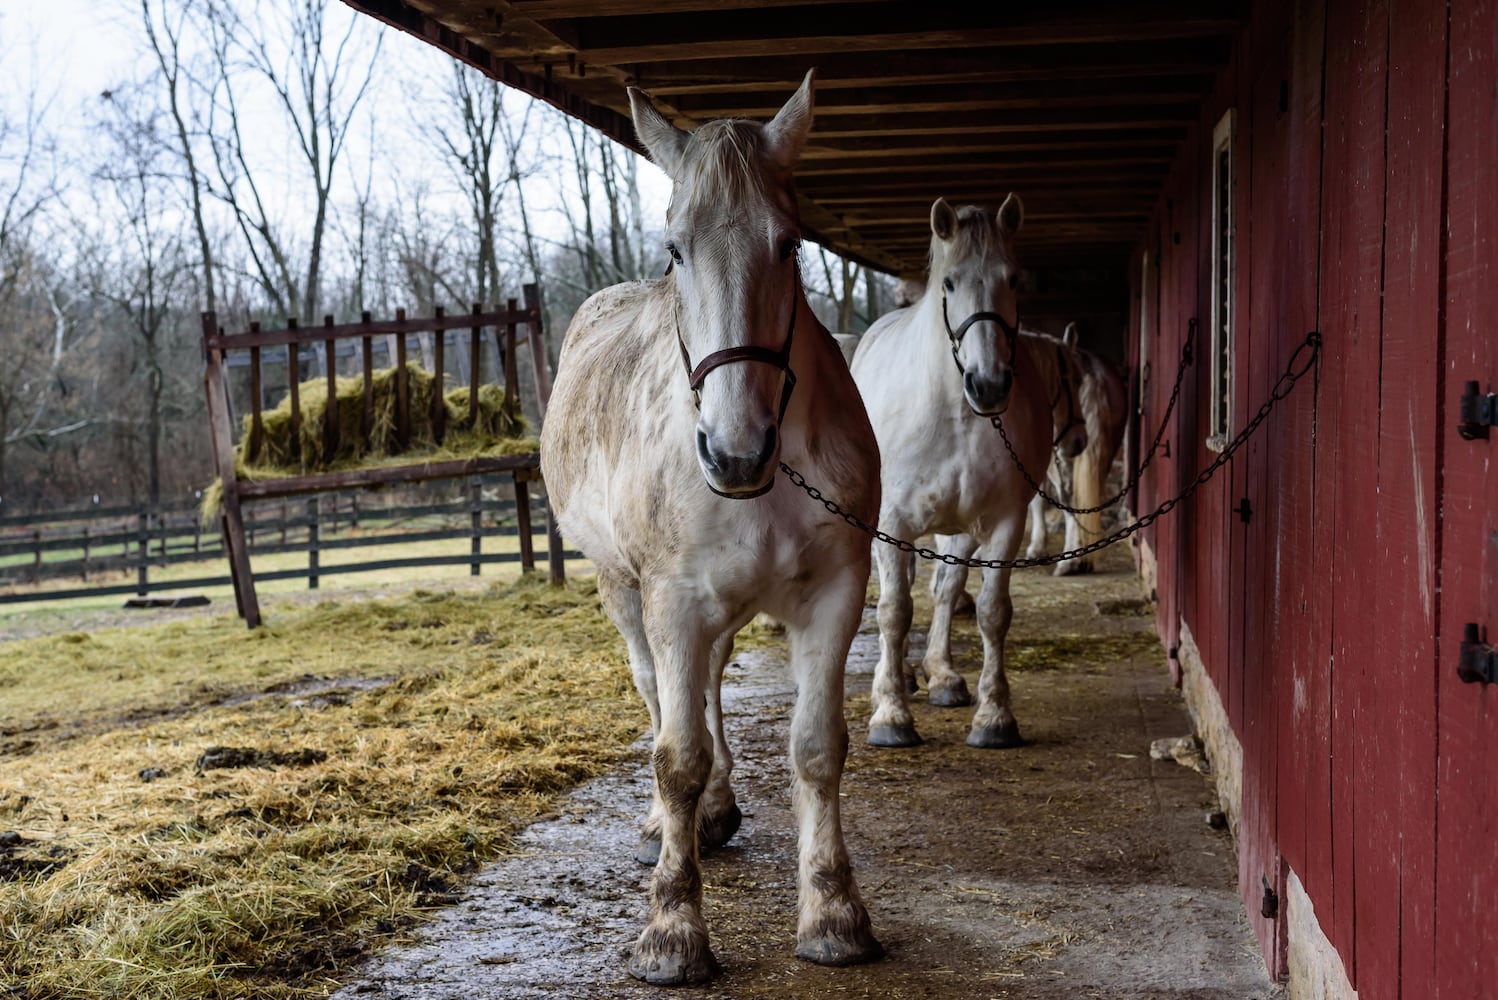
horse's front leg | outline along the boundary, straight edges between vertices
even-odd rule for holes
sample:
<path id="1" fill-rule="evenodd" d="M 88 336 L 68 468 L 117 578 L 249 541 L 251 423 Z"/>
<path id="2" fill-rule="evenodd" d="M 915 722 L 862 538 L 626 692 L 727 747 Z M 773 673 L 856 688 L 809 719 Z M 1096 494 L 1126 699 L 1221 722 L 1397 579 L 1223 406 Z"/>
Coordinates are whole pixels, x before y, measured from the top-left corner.
<path id="1" fill-rule="evenodd" d="M 867 737 L 868 744 L 884 747 L 902 747 L 918 745 L 921 741 L 908 706 L 909 689 L 904 666 L 913 611 L 910 589 L 913 558 L 912 554 L 880 544 L 876 549 L 880 586 L 878 605 L 878 620 L 880 632 L 880 657 L 876 667 L 871 692 L 871 714 Z"/>
<path id="2" fill-rule="evenodd" d="M 989 567 L 983 571 L 983 584 L 978 597 L 978 621 L 984 648 L 984 664 L 978 687 L 978 704 L 966 742 L 971 746 L 983 748 L 1008 748 L 1023 745 L 1023 740 L 1011 708 L 1010 692 L 1005 670 L 1004 646 L 1013 611 L 1010 589 L 1011 569 Z M 999 523 L 986 549 L 988 556 L 1009 560 L 1015 558 L 1023 526 L 1023 510 Z"/>
<path id="3" fill-rule="evenodd" d="M 933 615 L 922 665 L 927 679 L 929 704 L 942 707 L 960 707 L 973 703 L 963 677 L 953 668 L 951 652 L 951 625 L 957 599 L 966 581 L 966 567 L 938 563 L 934 574 Z M 966 559 L 977 549 L 976 540 L 969 533 L 944 538 L 940 551 Z"/>
<path id="4" fill-rule="evenodd" d="M 802 608 L 798 623 L 788 628 L 792 669 L 798 692 L 791 722 L 789 753 L 793 776 L 793 799 L 799 830 L 799 911 L 796 956 L 824 965 L 844 966 L 874 960 L 884 952 L 872 933 L 868 914 L 857 888 L 842 831 L 840 812 L 840 783 L 848 747 L 848 733 L 843 711 L 844 675 L 847 653 L 861 617 L 867 581 L 867 569 L 861 575 L 845 572 L 815 600 Z"/>
<path id="5" fill-rule="evenodd" d="M 699 613 L 681 597 L 668 591 L 658 595 L 645 593 L 644 619 L 655 661 L 660 714 L 653 753 L 655 792 L 661 806 L 661 848 L 649 888 L 649 919 L 636 943 L 628 967 L 631 975 L 654 984 L 671 985 L 705 982 L 720 969 L 709 947 L 707 927 L 702 912 L 702 892 L 697 823 L 699 802 L 711 776 L 713 751 L 704 708 L 710 674 L 710 648 L 721 629 L 705 628 Z"/>
<path id="6" fill-rule="evenodd" d="M 710 654 L 710 677 L 706 700 L 706 719 L 714 747 L 712 773 L 699 807 L 698 828 L 700 847 L 710 850 L 725 845 L 738 830 L 742 822 L 742 814 L 731 785 L 731 777 L 734 760 L 727 742 L 722 707 L 722 682 L 725 669 L 734 648 L 733 639 L 738 629 L 726 631 L 713 645 Z"/>

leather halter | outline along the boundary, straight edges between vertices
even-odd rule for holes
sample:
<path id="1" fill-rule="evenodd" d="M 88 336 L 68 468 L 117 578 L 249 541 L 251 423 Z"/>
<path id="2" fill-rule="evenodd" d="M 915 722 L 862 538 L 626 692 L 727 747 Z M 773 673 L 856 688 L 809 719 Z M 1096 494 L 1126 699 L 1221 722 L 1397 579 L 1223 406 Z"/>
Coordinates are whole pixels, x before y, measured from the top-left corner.
<path id="1" fill-rule="evenodd" d="M 792 306 L 785 339 L 781 348 L 776 350 L 754 345 L 742 345 L 713 352 L 704 358 L 694 367 L 680 330 L 679 313 L 676 318 L 678 344 L 696 407 L 701 410 L 700 390 L 706 377 L 714 369 L 727 364 L 752 361 L 769 364 L 781 370 L 783 377 L 783 388 L 776 421 L 777 432 L 783 421 L 797 379 L 790 365 L 790 357 L 801 289 L 799 270 L 799 258 L 793 265 L 793 287 Z M 773 486 L 776 480 L 773 476 L 765 486 L 753 492 L 729 494 L 719 491 L 709 483 L 704 484 L 714 493 L 727 499 L 750 499 L 766 494 Z M 674 268 L 674 260 L 664 273 L 669 275 Z"/>
<path id="2" fill-rule="evenodd" d="M 1053 413 L 1062 393 L 1066 393 L 1068 406 L 1068 420 L 1056 435 L 1052 445 L 1053 450 L 1057 448 L 1061 442 L 1073 427 L 1081 424 L 1085 429 L 1085 418 L 1077 416 L 1077 408 L 1071 379 L 1066 377 L 1062 372 L 1063 367 L 1060 357 L 1061 350 L 1065 350 L 1064 345 L 1056 345 L 1058 368 L 1058 385 L 1056 394 L 1051 401 L 1050 407 Z"/>
<path id="3" fill-rule="evenodd" d="M 943 318 L 954 361 L 960 373 L 967 374 L 958 355 L 962 339 L 970 327 L 979 322 L 995 322 L 1005 335 L 1009 348 L 1009 362 L 1011 366 L 1015 363 L 1017 348 L 1018 328 L 996 312 L 980 311 L 967 316 L 954 332 L 948 317 L 946 293 L 943 289 L 942 302 Z"/>

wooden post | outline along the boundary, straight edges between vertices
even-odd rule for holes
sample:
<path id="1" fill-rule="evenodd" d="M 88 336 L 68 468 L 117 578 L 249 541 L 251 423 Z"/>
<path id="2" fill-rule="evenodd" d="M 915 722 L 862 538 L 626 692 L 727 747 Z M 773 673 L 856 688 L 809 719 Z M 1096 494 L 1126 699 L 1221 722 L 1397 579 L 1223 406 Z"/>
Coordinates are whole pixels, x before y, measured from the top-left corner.
<path id="1" fill-rule="evenodd" d="M 287 344 L 287 372 L 290 406 L 290 429 L 289 454 L 291 461 L 299 463 L 301 458 L 301 445 L 300 441 L 301 415 L 299 396 L 300 368 L 299 357 L 299 344 L 294 340 Z M 295 331 L 299 325 L 295 317 L 287 319 L 287 330 Z"/>
<path id="2" fill-rule="evenodd" d="M 245 462 L 248 466 L 257 460 L 264 442 L 264 432 L 262 412 L 263 402 L 261 351 L 258 346 L 252 346 L 250 350 L 251 404 L 252 421 L 249 440 L 244 443 Z M 260 326 L 258 322 L 252 322 L 249 327 L 252 333 L 259 332 Z"/>
<path id="3" fill-rule="evenodd" d="M 522 288 L 527 310 L 533 314 L 528 324 L 528 334 L 538 399 L 538 414 L 544 420 L 552 388 L 552 376 L 549 359 L 547 355 L 542 328 L 542 306 L 539 288 L 535 283 L 528 283 Z"/>
<path id="4" fill-rule="evenodd" d="M 319 509 L 319 498 L 315 494 L 308 499 L 306 508 L 309 521 L 308 528 L 308 584 L 309 590 L 315 590 L 319 588 L 319 544 L 320 540 Z"/>
<path id="5" fill-rule="evenodd" d="M 34 547 L 34 554 L 32 572 L 32 578 L 33 582 L 39 581 L 41 577 L 42 556 L 41 539 L 41 535 L 40 530 L 34 530 L 32 534 Z"/>
<path id="6" fill-rule="evenodd" d="M 149 593 L 148 571 L 150 535 L 149 515 L 142 511 L 138 516 L 137 565 L 137 594 L 142 597 Z"/>
<path id="7" fill-rule="evenodd" d="M 222 351 L 208 343 L 217 331 L 215 314 L 207 311 L 202 317 L 205 346 L 205 384 L 210 426 L 212 449 L 222 488 L 223 513 L 221 523 L 225 551 L 228 556 L 238 611 L 249 628 L 258 627 L 261 619 L 248 553 L 236 478 L 226 379 L 222 363 Z"/>
<path id="8" fill-rule="evenodd" d="M 83 552 L 82 557 L 81 580 L 86 582 L 88 578 L 88 564 L 90 556 L 90 537 L 88 527 L 85 525 L 82 532 L 82 548 Z"/>
<path id="9" fill-rule="evenodd" d="M 532 528 L 530 515 L 528 486 L 525 471 L 517 471 L 513 478 L 517 517 L 517 528 L 522 568 L 522 574 L 535 570 Z"/>
<path id="10" fill-rule="evenodd" d="M 471 554 L 473 560 L 470 564 L 470 576 L 477 576 L 481 574 L 481 563 L 478 558 L 481 554 L 482 526 L 482 482 L 474 476 L 469 483 L 470 502 Z"/>
<path id="11" fill-rule="evenodd" d="M 373 426 L 374 412 L 372 379 L 373 373 L 373 363 L 372 354 L 373 334 L 366 332 L 361 335 L 361 350 L 363 385 L 363 391 L 361 421 L 361 438 L 366 449 L 371 445 L 370 438 Z M 366 311 L 361 314 L 361 324 L 367 328 L 372 322 L 371 312 Z"/>
<path id="12" fill-rule="evenodd" d="M 329 338 L 324 340 L 324 354 L 327 384 L 327 402 L 324 414 L 322 466 L 326 467 L 332 463 L 339 445 L 336 340 Z M 324 327 L 334 326 L 334 316 L 325 314 Z"/>
<path id="13" fill-rule="evenodd" d="M 517 324 L 514 319 L 518 312 L 518 302 L 512 298 L 508 300 L 509 321 L 506 325 L 501 355 L 503 359 L 505 392 L 504 406 L 513 423 L 518 423 L 518 418 L 521 414 L 519 396 L 516 354 L 516 338 Z"/>
<path id="14" fill-rule="evenodd" d="M 554 516 L 547 498 L 546 503 L 546 519 L 548 542 L 548 552 L 550 576 L 550 582 L 557 585 L 563 584 L 565 579 L 565 571 L 563 553 L 563 542 Z"/>
<path id="15" fill-rule="evenodd" d="M 440 446 L 445 432 L 445 350 L 446 330 L 440 325 L 445 315 L 444 307 L 436 306 L 435 311 L 436 328 L 433 332 L 433 369 L 432 398 L 430 402 L 430 417 L 434 442 Z"/>
<path id="16" fill-rule="evenodd" d="M 481 363 L 481 328 L 476 325 L 471 328 L 469 343 L 469 393 L 468 424 L 471 429 L 477 429 L 478 398 L 481 381 L 480 373 Z M 482 313 L 482 304 L 477 302 L 472 304 L 472 312 L 475 316 Z"/>
<path id="17" fill-rule="evenodd" d="M 397 449 L 402 451 L 409 445 L 410 423 L 409 392 L 407 362 L 407 335 L 403 328 L 396 335 L 397 356 L 396 361 L 396 434 Z M 397 308 L 396 317 L 398 323 L 404 324 L 406 317 L 404 308 Z"/>

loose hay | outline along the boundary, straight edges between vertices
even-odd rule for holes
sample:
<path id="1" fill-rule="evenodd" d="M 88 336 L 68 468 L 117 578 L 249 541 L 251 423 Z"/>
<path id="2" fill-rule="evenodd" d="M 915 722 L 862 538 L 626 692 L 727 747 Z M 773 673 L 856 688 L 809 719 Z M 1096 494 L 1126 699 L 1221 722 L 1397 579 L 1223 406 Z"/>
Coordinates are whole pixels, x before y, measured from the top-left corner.
<path id="1" fill-rule="evenodd" d="M 28 1000 L 68 997 L 276 998 L 325 996 L 353 957 L 447 901 L 463 873 L 504 851 L 513 832 L 547 810 L 556 794 L 616 763 L 649 723 L 633 687 L 621 643 L 586 579 L 559 589 L 530 577 L 483 595 L 415 594 L 405 599 L 289 610 L 248 638 L 233 617 L 10 643 L 0 676 L 9 697 L 0 713 L 0 735 L 26 728 L 32 745 L 0 756 L 0 830 L 18 833 L 0 865 L 0 983 L 24 983 Z M 325 751 L 273 767 L 195 770 L 200 753 L 225 748 L 253 748 L 262 764 L 299 747 Z M 299 699 L 307 674 L 349 680 L 341 700 Z M 355 682 L 377 674 L 389 683 L 362 687 Z"/>

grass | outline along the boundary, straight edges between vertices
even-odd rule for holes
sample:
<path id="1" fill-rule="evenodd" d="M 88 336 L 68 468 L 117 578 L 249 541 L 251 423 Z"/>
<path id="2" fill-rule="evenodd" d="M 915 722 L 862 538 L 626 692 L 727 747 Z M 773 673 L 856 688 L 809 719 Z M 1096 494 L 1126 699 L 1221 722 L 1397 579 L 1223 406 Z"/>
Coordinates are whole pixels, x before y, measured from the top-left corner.
<path id="1" fill-rule="evenodd" d="M 617 763 L 647 725 L 616 631 L 602 614 L 589 579 L 558 588 L 532 577 L 470 593 L 416 591 L 398 599 L 323 603 L 280 611 L 268 625 L 249 633 L 233 615 L 13 641 L 0 660 L 0 828 L 22 838 L 0 850 L 0 985 L 23 984 L 27 999 L 71 997 L 196 998 L 325 996 L 339 967 L 445 902 L 464 873 L 504 851 L 515 831 L 545 812 L 557 794 Z M 198 769 L 212 746 L 304 755 L 305 765 Z"/>

